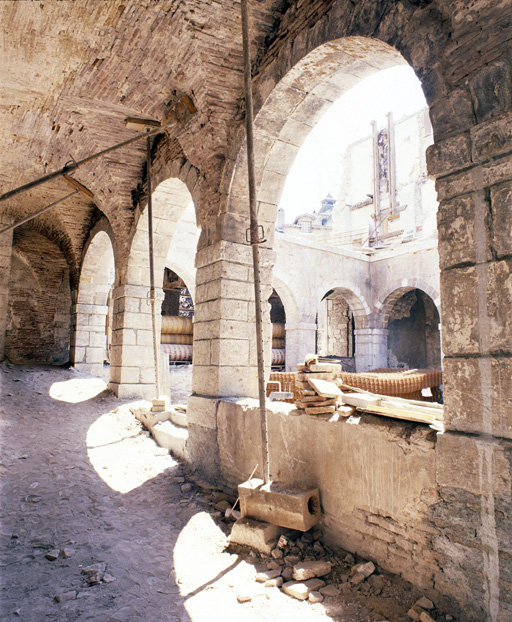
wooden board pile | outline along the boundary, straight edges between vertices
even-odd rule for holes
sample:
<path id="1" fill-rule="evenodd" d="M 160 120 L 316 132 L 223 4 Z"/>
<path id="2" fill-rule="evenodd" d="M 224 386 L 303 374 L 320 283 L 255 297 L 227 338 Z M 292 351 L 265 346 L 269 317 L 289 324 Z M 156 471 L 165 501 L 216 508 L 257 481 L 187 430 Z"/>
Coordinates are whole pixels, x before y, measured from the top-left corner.
<path id="1" fill-rule="evenodd" d="M 341 372 L 341 366 L 337 364 L 318 362 L 318 357 L 313 355 L 306 358 L 305 364 L 297 366 L 298 372 L 296 376 L 295 386 L 298 396 L 295 405 L 297 409 L 309 415 L 327 415 L 348 417 L 356 411 L 416 422 L 426 423 L 438 429 L 443 429 L 443 406 L 439 404 L 377 394 L 345 384 L 343 380 L 338 377 Z"/>
<path id="2" fill-rule="evenodd" d="M 298 371 L 295 382 L 298 398 L 295 403 L 296 408 L 303 411 L 309 415 L 331 415 L 338 414 L 345 417 L 349 416 L 355 411 L 355 407 L 343 405 L 342 392 L 334 383 L 337 374 L 341 373 L 341 365 L 329 363 L 319 363 L 317 356 L 306 357 L 305 364 L 296 366 Z"/>

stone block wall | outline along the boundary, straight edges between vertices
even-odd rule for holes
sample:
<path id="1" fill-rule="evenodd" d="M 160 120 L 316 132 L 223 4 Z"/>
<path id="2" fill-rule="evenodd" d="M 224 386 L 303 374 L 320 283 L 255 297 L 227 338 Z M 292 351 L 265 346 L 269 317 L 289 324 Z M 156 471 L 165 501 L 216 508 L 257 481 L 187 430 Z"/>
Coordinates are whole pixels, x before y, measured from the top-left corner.
<path id="1" fill-rule="evenodd" d="M 63 364 L 69 360 L 70 330 L 71 322 L 71 302 L 70 279 L 68 264 L 57 246 L 38 233 L 25 233 L 21 239 L 15 233 L 9 285 L 9 299 L 5 351 L 5 355 L 11 360 L 17 362 L 27 361 Z"/>

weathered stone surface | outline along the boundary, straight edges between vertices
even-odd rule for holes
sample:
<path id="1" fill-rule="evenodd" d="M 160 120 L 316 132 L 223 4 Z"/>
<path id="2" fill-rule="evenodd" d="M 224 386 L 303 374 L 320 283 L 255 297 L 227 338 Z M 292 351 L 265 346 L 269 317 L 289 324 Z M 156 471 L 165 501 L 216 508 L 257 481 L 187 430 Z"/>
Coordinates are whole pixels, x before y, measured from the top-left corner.
<path id="1" fill-rule="evenodd" d="M 281 572 L 280 568 L 276 569 L 268 570 L 258 572 L 255 577 L 255 580 L 260 583 L 265 583 L 270 580 L 276 578 L 280 576 Z"/>
<path id="2" fill-rule="evenodd" d="M 322 594 L 320 592 L 316 591 L 311 591 L 308 597 L 309 602 L 314 603 L 312 604 L 322 602 L 324 598 Z"/>
<path id="3" fill-rule="evenodd" d="M 282 589 L 283 592 L 299 600 L 306 600 L 308 597 L 311 590 L 303 583 L 296 581 L 291 581 L 283 584 Z"/>
<path id="4" fill-rule="evenodd" d="M 332 566 L 330 562 L 326 561 L 307 561 L 294 565 L 293 571 L 293 578 L 299 581 L 304 581 L 312 578 L 325 576 L 331 572 Z"/>
<path id="5" fill-rule="evenodd" d="M 228 540 L 234 543 L 246 545 L 256 549 L 268 555 L 275 546 L 276 542 L 283 530 L 280 527 L 245 517 L 242 517 L 235 522 Z"/>

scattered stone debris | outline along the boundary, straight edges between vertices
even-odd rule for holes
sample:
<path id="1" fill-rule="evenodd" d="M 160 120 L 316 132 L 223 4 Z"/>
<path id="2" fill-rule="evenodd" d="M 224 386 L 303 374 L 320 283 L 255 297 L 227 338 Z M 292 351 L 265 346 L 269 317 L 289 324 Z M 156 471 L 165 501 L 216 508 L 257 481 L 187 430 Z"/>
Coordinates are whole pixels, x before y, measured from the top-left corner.
<path id="1" fill-rule="evenodd" d="M 52 549 L 45 554 L 45 558 L 50 561 L 54 561 L 58 559 L 59 555 L 59 551 L 56 549 Z"/>
<path id="2" fill-rule="evenodd" d="M 74 589 L 69 591 L 59 592 L 55 594 L 54 598 L 57 603 L 66 602 L 66 601 L 75 600 L 77 597 L 77 593 Z"/>
<path id="3" fill-rule="evenodd" d="M 300 581 L 309 579 L 315 577 L 319 577 L 324 576 L 330 573 L 333 565 L 327 561 L 307 561 L 295 565 L 293 569 L 293 578 Z"/>
<path id="4" fill-rule="evenodd" d="M 182 485 L 181 486 L 180 488 L 182 493 L 187 493 L 191 491 L 192 490 L 192 486 L 190 483 L 186 483 Z"/>
<path id="5" fill-rule="evenodd" d="M 95 585 L 100 583 L 103 579 L 105 575 L 106 569 L 106 564 L 103 562 L 99 562 L 86 567 L 81 571 L 87 578 L 88 585 Z"/>

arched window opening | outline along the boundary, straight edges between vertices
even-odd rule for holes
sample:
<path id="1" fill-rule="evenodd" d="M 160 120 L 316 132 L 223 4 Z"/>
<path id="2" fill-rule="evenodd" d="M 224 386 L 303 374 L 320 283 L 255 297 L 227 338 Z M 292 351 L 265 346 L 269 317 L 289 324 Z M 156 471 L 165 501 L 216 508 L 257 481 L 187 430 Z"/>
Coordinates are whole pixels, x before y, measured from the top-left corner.
<path id="1" fill-rule="evenodd" d="M 430 297 L 419 289 L 412 289 L 400 297 L 394 304 L 390 313 L 388 324 L 388 366 L 392 368 L 411 369 L 441 369 L 441 352 L 439 324 L 440 320 L 438 310 Z"/>
<path id="2" fill-rule="evenodd" d="M 319 355 L 323 358 L 333 359 L 341 363 L 345 370 L 355 370 L 355 358 L 356 350 L 354 313 L 346 299 L 342 294 L 339 288 L 335 288 L 326 293 L 321 302 L 318 317 L 317 346 Z"/>

